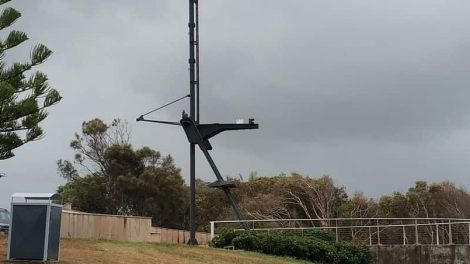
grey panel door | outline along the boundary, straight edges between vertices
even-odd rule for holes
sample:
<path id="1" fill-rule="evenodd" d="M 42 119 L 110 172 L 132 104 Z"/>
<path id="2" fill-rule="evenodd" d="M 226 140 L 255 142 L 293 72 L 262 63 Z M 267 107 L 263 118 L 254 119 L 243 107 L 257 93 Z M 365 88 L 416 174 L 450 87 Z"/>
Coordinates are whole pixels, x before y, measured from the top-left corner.
<path id="1" fill-rule="evenodd" d="M 10 259 L 27 260 L 42 260 L 44 253 L 44 246 L 47 206 L 29 205 L 13 205 L 13 213 L 10 247 Z"/>

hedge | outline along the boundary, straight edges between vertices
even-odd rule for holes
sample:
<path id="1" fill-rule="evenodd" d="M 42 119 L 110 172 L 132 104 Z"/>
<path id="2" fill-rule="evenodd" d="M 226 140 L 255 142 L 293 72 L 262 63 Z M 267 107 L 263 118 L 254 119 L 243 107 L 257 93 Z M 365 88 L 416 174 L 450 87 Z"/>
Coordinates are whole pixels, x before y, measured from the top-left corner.
<path id="1" fill-rule="evenodd" d="M 344 242 L 337 242 L 323 232 L 312 232 L 308 235 L 298 235 L 292 232 L 273 232 L 269 233 L 265 232 L 241 231 L 233 231 L 225 230 L 219 233 L 217 237 L 213 239 L 211 245 L 220 248 L 232 245 L 237 249 L 249 250 L 271 255 L 286 256 L 308 260 L 314 262 L 333 264 L 367 264 L 371 263 L 371 255 L 367 246 Z"/>

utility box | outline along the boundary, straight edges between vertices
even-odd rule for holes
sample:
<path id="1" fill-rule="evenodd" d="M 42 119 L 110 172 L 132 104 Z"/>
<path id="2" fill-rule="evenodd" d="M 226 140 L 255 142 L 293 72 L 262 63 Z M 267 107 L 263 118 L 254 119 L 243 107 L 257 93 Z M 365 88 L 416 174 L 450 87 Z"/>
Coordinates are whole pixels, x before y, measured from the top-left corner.
<path id="1" fill-rule="evenodd" d="M 59 260 L 60 246 L 60 231 L 61 225 L 62 205 L 53 202 L 59 197 L 52 193 L 17 193 L 12 196 L 11 211 L 11 222 L 9 231 L 8 244 L 7 260 L 57 261 Z"/>

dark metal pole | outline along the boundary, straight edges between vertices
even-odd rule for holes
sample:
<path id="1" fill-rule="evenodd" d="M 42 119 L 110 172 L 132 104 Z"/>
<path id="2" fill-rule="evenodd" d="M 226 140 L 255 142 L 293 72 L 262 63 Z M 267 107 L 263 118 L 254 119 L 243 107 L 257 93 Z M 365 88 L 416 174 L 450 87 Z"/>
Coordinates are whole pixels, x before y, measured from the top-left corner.
<path id="1" fill-rule="evenodd" d="M 190 48 L 189 53 L 190 79 L 190 119 L 195 121 L 195 61 L 195 20 L 194 16 L 195 8 L 195 0 L 189 0 L 189 44 Z M 188 242 L 189 245 L 197 245 L 196 234 L 196 221 L 195 217 L 196 215 L 195 192 L 195 144 L 190 142 L 190 238 Z"/>
<path id="2" fill-rule="evenodd" d="M 199 41 L 199 2 L 196 0 L 195 3 L 195 29 L 196 37 L 195 35 L 196 40 L 195 45 L 196 43 L 195 55 L 196 53 L 196 83 L 197 81 L 196 87 L 197 85 L 196 94 L 196 124 L 200 124 L 200 76 L 199 72 L 200 66 L 199 67 L 200 62 L 199 55 L 199 46 L 200 48 Z"/>

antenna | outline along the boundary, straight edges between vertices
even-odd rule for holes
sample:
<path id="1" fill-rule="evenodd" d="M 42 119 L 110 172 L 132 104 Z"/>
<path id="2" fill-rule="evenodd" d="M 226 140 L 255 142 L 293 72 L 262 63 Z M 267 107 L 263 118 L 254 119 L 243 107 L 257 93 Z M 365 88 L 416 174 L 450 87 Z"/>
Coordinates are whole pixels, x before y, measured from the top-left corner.
<path id="1" fill-rule="evenodd" d="M 200 124 L 200 94 L 199 71 L 199 29 L 198 0 L 189 0 L 189 53 L 190 91 L 189 95 L 182 97 L 164 105 L 146 113 L 137 118 L 136 121 L 141 121 L 172 125 L 182 126 L 190 144 L 190 237 L 188 243 L 190 245 L 197 245 L 197 241 L 195 236 L 197 227 L 196 224 L 196 215 L 195 164 L 195 147 L 198 146 L 206 158 L 215 175 L 217 180 L 209 185 L 209 187 L 219 188 L 223 190 L 227 199 L 235 212 L 239 220 L 243 220 L 240 208 L 230 190 L 236 187 L 235 183 L 224 180 L 209 152 L 212 148 L 209 139 L 224 131 L 233 130 L 258 129 L 259 125 L 255 123 L 252 117 L 247 124 L 240 120 L 233 124 L 221 124 L 217 123 L 205 124 Z M 177 122 L 154 120 L 145 119 L 144 116 L 157 111 L 181 100 L 187 97 L 190 97 L 190 110 L 189 114 L 183 111 L 181 121 Z"/>

